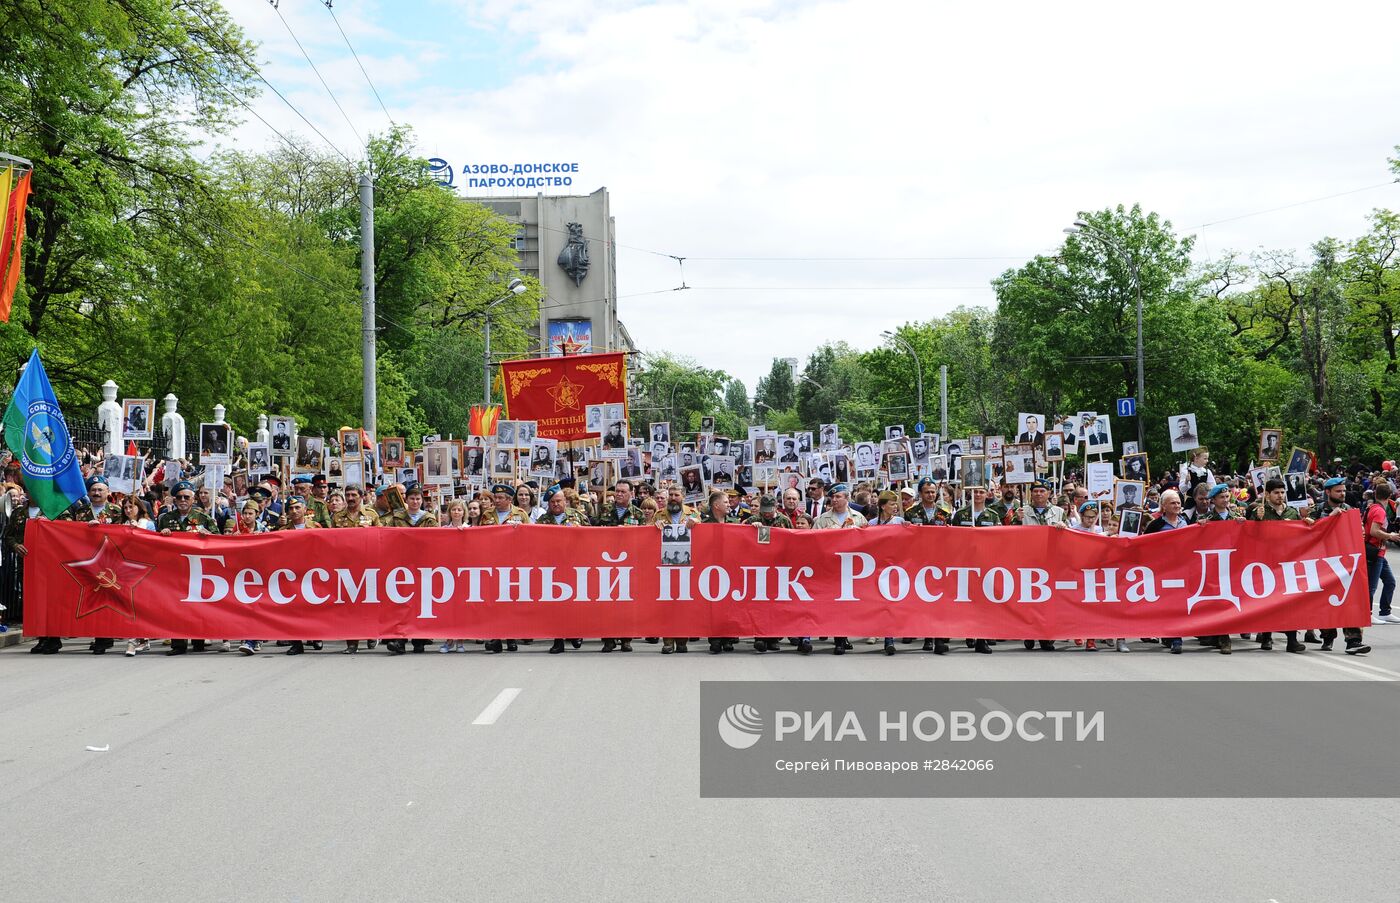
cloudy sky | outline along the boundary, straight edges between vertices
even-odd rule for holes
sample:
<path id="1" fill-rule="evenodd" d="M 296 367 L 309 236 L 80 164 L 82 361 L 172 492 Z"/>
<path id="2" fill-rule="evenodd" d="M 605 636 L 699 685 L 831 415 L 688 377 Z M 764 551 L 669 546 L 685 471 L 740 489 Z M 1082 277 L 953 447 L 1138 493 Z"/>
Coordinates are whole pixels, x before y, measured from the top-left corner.
<path id="1" fill-rule="evenodd" d="M 334 11 L 395 121 L 414 126 L 420 152 L 452 162 L 578 162 L 574 194 L 608 186 L 617 223 L 620 315 L 643 350 L 678 351 L 754 385 L 776 356 L 803 357 L 826 340 L 875 345 L 882 330 L 964 306 L 995 303 L 987 281 L 1006 268 L 1056 246 L 1079 211 L 1139 202 L 1199 238 L 1198 254 L 1306 247 L 1322 235 L 1359 235 L 1370 209 L 1400 204 L 1386 161 L 1400 142 L 1400 94 L 1388 4 L 1096 4 L 795 3 L 736 0 L 640 3 L 627 0 L 334 0 Z M 385 115 L 321 0 L 280 0 L 279 11 L 334 91 L 341 113 L 267 0 L 226 0 L 231 14 L 260 46 L 264 74 L 328 139 L 352 156 L 365 134 L 388 128 Z M 278 130 L 316 137 L 270 90 L 255 106 Z M 252 118 L 232 139 L 245 149 L 268 146 L 278 138 Z"/>

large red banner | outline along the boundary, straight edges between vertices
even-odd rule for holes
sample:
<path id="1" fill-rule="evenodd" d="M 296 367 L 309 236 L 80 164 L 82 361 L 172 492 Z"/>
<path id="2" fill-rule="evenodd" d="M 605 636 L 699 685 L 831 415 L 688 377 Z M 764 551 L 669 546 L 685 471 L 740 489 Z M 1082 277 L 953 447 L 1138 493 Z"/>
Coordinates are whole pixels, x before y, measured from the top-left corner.
<path id="1" fill-rule="evenodd" d="M 626 365 L 623 353 L 608 353 L 506 361 L 501 363 L 507 419 L 536 421 L 538 437 L 570 441 L 599 437 L 600 433 L 587 428 L 585 407 L 592 405 L 613 404 L 626 405 Z"/>
<path id="2" fill-rule="evenodd" d="M 1284 522 L 1211 524 L 1127 540 L 1043 527 L 975 529 L 902 526 L 812 532 L 772 530 L 766 543 L 751 525 L 698 525 L 692 531 L 690 567 L 661 566 L 661 535 L 655 527 L 581 528 L 523 525 L 458 529 L 361 528 L 233 536 L 160 535 L 127 527 L 32 520 L 26 530 L 26 631 L 38 635 L 280 639 L 842 635 L 1037 638 L 1204 635 L 1365 625 L 1370 621 L 1366 568 L 1358 514 L 1351 512 L 1311 525 Z"/>

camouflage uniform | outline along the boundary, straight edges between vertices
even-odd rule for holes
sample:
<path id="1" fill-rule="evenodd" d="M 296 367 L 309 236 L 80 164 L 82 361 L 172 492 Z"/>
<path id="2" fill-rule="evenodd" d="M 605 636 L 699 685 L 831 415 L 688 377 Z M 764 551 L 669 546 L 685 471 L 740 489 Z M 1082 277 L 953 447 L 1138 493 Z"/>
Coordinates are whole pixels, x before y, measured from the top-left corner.
<path id="1" fill-rule="evenodd" d="M 1290 507 L 1284 507 L 1282 514 L 1276 511 L 1266 503 L 1260 503 L 1251 508 L 1248 519 L 1258 521 L 1289 520 L 1300 520 L 1301 517 L 1297 509 Z"/>
<path id="2" fill-rule="evenodd" d="M 936 506 L 932 515 L 928 515 L 920 502 L 905 510 L 903 514 L 906 523 L 921 525 L 929 525 L 946 526 L 952 513 L 940 505 Z"/>
<path id="3" fill-rule="evenodd" d="M 527 524 L 531 522 L 527 511 L 512 504 L 505 519 L 498 523 L 505 524 Z M 489 526 L 498 524 L 497 512 L 494 506 L 488 506 L 487 510 L 483 512 L 478 521 L 476 526 Z"/>
<path id="4" fill-rule="evenodd" d="M 120 507 L 108 501 L 100 510 L 93 510 L 89 499 L 84 498 L 53 519 L 80 522 L 99 522 L 115 524 L 125 522 Z"/>
<path id="5" fill-rule="evenodd" d="M 958 509 L 949 520 L 949 526 L 968 526 L 979 527 L 998 526 L 1002 525 L 1001 515 L 990 506 L 985 506 L 980 513 L 974 516 L 970 505 Z"/>
<path id="6" fill-rule="evenodd" d="M 619 510 L 615 504 L 609 504 L 593 523 L 597 526 L 628 526 L 643 525 L 647 523 L 644 512 L 636 504 L 632 504 L 619 515 Z"/>
<path id="7" fill-rule="evenodd" d="M 187 516 L 181 516 L 177 509 L 172 507 L 161 513 L 157 519 L 155 525 L 158 533 L 168 529 L 173 533 L 184 532 L 196 532 L 198 527 L 202 527 L 211 533 L 219 533 L 218 528 L 213 518 L 205 512 L 196 508 L 191 510 Z"/>
<path id="8" fill-rule="evenodd" d="M 1223 514 L 1212 507 L 1211 509 L 1204 514 L 1199 516 L 1198 521 L 1200 523 L 1237 521 L 1243 519 L 1228 508 Z"/>
<path id="9" fill-rule="evenodd" d="M 306 500 L 308 519 L 314 521 L 319 527 L 326 528 L 332 527 L 332 516 L 326 501 L 308 496 Z"/>
<path id="10" fill-rule="evenodd" d="M 723 523 L 738 524 L 744 523 L 744 519 L 736 512 L 731 511 Z M 707 509 L 701 516 L 701 523 L 720 523 L 713 516 L 711 512 Z"/>
<path id="11" fill-rule="evenodd" d="M 278 524 L 274 529 L 278 531 L 297 530 L 299 528 L 289 522 L 285 514 L 279 520 Z M 320 529 L 320 525 L 311 519 L 308 511 L 308 515 L 303 519 L 302 529 Z"/>
<path id="12" fill-rule="evenodd" d="M 750 516 L 742 522 L 751 525 L 760 525 L 788 529 L 794 529 L 794 525 L 789 517 L 781 512 L 776 512 L 771 517 L 767 518 L 760 514 Z"/>
<path id="13" fill-rule="evenodd" d="M 362 505 L 357 513 L 351 513 L 348 508 L 336 512 L 331 516 L 332 527 L 339 528 L 365 526 L 381 526 L 379 515 L 373 510 Z"/>
<path id="14" fill-rule="evenodd" d="M 406 508 L 396 507 L 385 521 L 381 521 L 381 525 L 393 527 L 434 527 L 439 525 L 436 516 L 424 510 L 419 520 L 416 524 L 410 521 L 408 512 Z"/>
<path id="15" fill-rule="evenodd" d="M 568 526 L 590 526 L 589 522 L 585 515 L 577 508 L 567 507 L 561 516 L 562 520 L 556 521 L 554 516 L 547 511 L 539 516 L 534 522 L 534 524 Z"/>

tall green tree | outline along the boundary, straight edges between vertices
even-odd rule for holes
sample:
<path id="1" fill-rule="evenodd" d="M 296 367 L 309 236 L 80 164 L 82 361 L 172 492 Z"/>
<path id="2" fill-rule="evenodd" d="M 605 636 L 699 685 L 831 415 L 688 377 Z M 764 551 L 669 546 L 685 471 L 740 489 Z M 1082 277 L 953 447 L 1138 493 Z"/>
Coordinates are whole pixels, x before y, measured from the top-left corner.
<path id="1" fill-rule="evenodd" d="M 769 373 L 760 379 L 756 387 L 755 396 L 755 403 L 776 412 L 787 411 L 795 407 L 796 397 L 792 367 L 783 359 L 774 359 Z"/>

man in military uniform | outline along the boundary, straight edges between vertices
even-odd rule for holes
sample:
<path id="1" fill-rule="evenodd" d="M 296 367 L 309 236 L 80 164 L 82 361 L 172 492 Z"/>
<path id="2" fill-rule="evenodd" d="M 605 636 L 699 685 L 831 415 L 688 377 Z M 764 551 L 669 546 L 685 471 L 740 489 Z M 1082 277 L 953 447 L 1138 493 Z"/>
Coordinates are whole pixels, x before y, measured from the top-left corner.
<path id="1" fill-rule="evenodd" d="M 708 506 L 701 518 L 701 523 L 741 524 L 745 520 L 731 510 L 732 499 L 728 492 L 723 490 L 712 490 L 708 498 Z M 717 654 L 723 651 L 733 651 L 737 637 L 708 637 L 710 654 Z"/>
<path id="2" fill-rule="evenodd" d="M 541 525 L 574 526 L 589 526 L 587 518 L 577 508 L 569 507 L 562 489 L 557 483 L 545 491 L 543 498 L 547 509 L 534 522 Z M 565 639 L 556 637 L 548 653 L 559 654 L 565 651 Z M 568 641 L 577 649 L 581 647 L 581 638 L 572 638 Z"/>
<path id="3" fill-rule="evenodd" d="M 1352 509 L 1346 500 L 1347 490 L 1346 481 L 1340 477 L 1334 477 L 1323 482 L 1324 498 L 1318 515 L 1319 519 L 1337 515 Z M 1344 627 L 1342 630 L 1347 654 L 1366 654 L 1370 652 L 1370 647 L 1364 643 L 1362 629 L 1358 627 Z M 1320 631 L 1321 637 L 1320 651 L 1331 651 L 1337 635 L 1336 628 L 1325 628 Z M 1311 642 L 1312 630 L 1304 640 Z"/>
<path id="4" fill-rule="evenodd" d="M 1195 522 L 1201 524 L 1219 523 L 1242 520 L 1232 510 L 1229 486 L 1224 483 L 1220 483 L 1209 489 L 1203 484 L 1198 485 L 1198 495 L 1204 494 L 1208 508 L 1201 514 L 1198 504 Z M 1232 638 L 1229 634 L 1201 637 L 1202 645 L 1217 647 L 1221 654 L 1232 654 Z"/>
<path id="5" fill-rule="evenodd" d="M 865 516 L 850 506 L 851 493 L 848 486 L 843 483 L 832 486 L 829 490 L 828 495 L 830 506 L 814 521 L 813 529 L 855 529 L 867 527 L 868 522 Z M 853 649 L 847 636 L 835 636 L 833 653 L 837 655 L 841 655 Z M 812 650 L 810 637 L 803 637 L 799 644 L 799 651 L 808 655 Z"/>
<path id="6" fill-rule="evenodd" d="M 1298 509 L 1287 505 L 1286 484 L 1280 479 L 1270 479 L 1265 484 L 1264 499 L 1248 511 L 1248 519 L 1256 521 L 1295 520 L 1301 519 Z M 1284 632 L 1287 642 L 1287 651 L 1297 653 L 1306 652 L 1306 646 L 1298 640 L 1296 630 Z M 1260 647 L 1267 650 L 1273 648 L 1271 633 L 1260 633 L 1255 636 L 1260 641 Z"/>
<path id="7" fill-rule="evenodd" d="M 494 507 L 483 511 L 477 525 L 481 526 L 529 523 L 529 513 L 514 504 L 514 488 L 507 483 L 497 483 L 492 488 Z"/>
<path id="8" fill-rule="evenodd" d="M 318 474 L 312 475 L 301 475 L 293 480 L 294 485 L 301 481 L 303 485 L 293 487 L 304 498 L 309 518 L 320 527 L 329 529 L 332 525 L 331 514 L 328 502 L 328 486 L 325 474 Z"/>
<path id="9" fill-rule="evenodd" d="M 792 520 L 784 513 L 778 510 L 777 500 L 769 495 L 764 495 L 759 499 L 756 513 L 742 520 L 744 524 L 770 528 L 795 529 Z M 780 651 L 780 637 L 755 637 L 753 644 L 755 651 L 760 653 Z"/>
<path id="10" fill-rule="evenodd" d="M 363 489 L 358 485 L 350 485 L 345 488 L 346 507 L 332 515 L 332 527 L 339 528 L 365 526 L 380 526 L 380 520 L 375 511 L 363 505 Z"/>
<path id="11" fill-rule="evenodd" d="M 1017 518 L 1022 506 L 1016 487 L 1003 481 L 999 496 L 990 502 L 987 507 L 999 516 L 1003 525 L 1009 525 L 1018 523 Z"/>
<path id="12" fill-rule="evenodd" d="M 1068 520 L 1064 509 L 1050 503 L 1049 497 L 1050 489 L 1049 484 L 1044 478 L 1038 478 L 1031 486 L 1029 504 L 1019 506 L 1006 513 L 1012 522 L 1027 526 L 1048 526 L 1064 528 L 1068 527 Z"/>
<path id="13" fill-rule="evenodd" d="M 971 503 L 956 510 L 948 522 L 953 527 L 993 527 L 1002 525 L 1002 520 L 995 510 L 986 505 L 987 490 L 979 487 L 971 490 Z M 975 651 L 979 653 L 988 654 L 992 652 L 989 641 L 985 639 L 975 639 L 970 641 Z M 935 653 L 941 654 L 939 647 L 946 651 L 949 638 L 935 638 Z"/>
<path id="14" fill-rule="evenodd" d="M 194 506 L 196 495 L 194 486 L 189 481 L 179 481 L 173 489 L 174 507 L 161 513 L 155 522 L 156 530 L 162 535 L 191 532 L 205 534 L 218 533 L 216 525 L 211 517 Z M 188 641 L 184 639 L 172 639 L 168 655 L 183 655 L 188 651 Z M 204 651 L 205 640 L 194 640 L 194 651 Z"/>
<path id="15" fill-rule="evenodd" d="M 596 526 L 632 526 L 645 525 L 647 521 L 644 513 L 634 500 L 634 487 L 630 480 L 623 479 L 617 481 L 613 488 L 612 503 L 602 504 L 594 522 Z M 601 652 L 614 652 L 619 646 L 624 653 L 633 651 L 630 637 L 616 638 L 604 637 Z"/>
<path id="16" fill-rule="evenodd" d="M 939 504 L 937 483 L 926 477 L 918 481 L 918 498 L 915 504 L 905 510 L 903 516 L 907 524 L 946 526 L 949 513 Z"/>
<path id="17" fill-rule="evenodd" d="M 88 478 L 86 485 L 88 494 L 54 519 L 91 523 L 114 524 L 124 521 L 120 507 L 109 501 L 110 493 L 105 477 L 98 473 Z M 88 648 L 94 654 L 104 654 L 113 644 L 113 638 L 96 637 Z"/>
<path id="18" fill-rule="evenodd" d="M 387 502 L 388 517 L 381 518 L 380 525 L 391 527 L 435 527 L 439 525 L 435 515 L 423 509 L 424 496 L 422 487 L 415 483 L 404 490 L 402 497 L 402 505 L 396 504 L 400 497 L 394 487 L 387 487 L 379 497 Z M 406 641 L 402 639 L 390 639 L 385 641 L 385 647 L 392 656 L 406 653 Z M 431 640 L 420 638 L 414 638 L 410 640 L 414 653 L 422 653 Z"/>
<path id="19" fill-rule="evenodd" d="M 645 516 L 641 509 L 634 501 L 634 486 L 630 480 L 623 479 L 614 484 L 612 503 L 603 505 L 595 520 L 596 526 L 633 526 L 646 524 Z"/>

